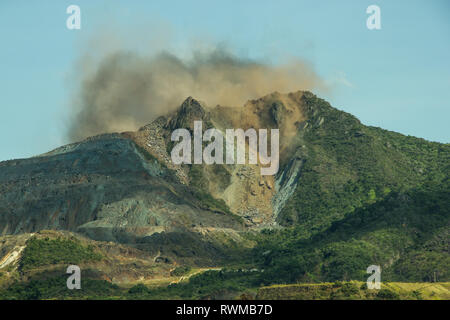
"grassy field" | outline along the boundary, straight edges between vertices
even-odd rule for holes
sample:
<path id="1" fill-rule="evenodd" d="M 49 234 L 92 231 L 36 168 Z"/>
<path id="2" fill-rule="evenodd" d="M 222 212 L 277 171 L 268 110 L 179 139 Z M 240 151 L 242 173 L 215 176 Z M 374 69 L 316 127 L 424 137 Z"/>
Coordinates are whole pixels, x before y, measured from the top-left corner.
<path id="1" fill-rule="evenodd" d="M 424 283 L 414 283 L 392 282 L 382 283 L 380 290 L 368 290 L 364 282 L 354 281 L 348 282 L 325 283 L 311 284 L 301 284 L 275 285 L 258 288 L 256 299 L 295 300 L 311 300 L 344 299 L 354 299 L 361 300 L 371 299 L 394 300 L 446 300 L 450 299 L 450 282 Z"/>

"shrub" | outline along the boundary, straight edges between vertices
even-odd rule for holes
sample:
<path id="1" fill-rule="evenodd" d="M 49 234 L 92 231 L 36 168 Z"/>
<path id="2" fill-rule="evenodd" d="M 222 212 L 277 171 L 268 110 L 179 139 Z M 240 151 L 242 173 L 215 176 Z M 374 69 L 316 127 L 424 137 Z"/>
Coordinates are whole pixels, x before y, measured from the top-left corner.
<path id="1" fill-rule="evenodd" d="M 386 300 L 396 300 L 400 299 L 400 296 L 395 292 L 391 290 L 387 289 L 382 289 L 378 292 L 377 297 L 377 299 Z"/>
<path id="2" fill-rule="evenodd" d="M 78 264 L 87 261 L 94 261 L 102 259 L 102 255 L 96 252 L 92 246 L 86 246 L 76 239 L 51 239 L 47 238 L 43 239 L 32 238 L 27 241 L 27 245 L 24 251 L 19 264 L 20 270 L 24 271 L 46 265 L 59 264 Z"/>
<path id="3" fill-rule="evenodd" d="M 148 293 L 148 289 L 144 284 L 140 283 L 139 283 L 128 290 L 128 293 L 131 294 L 143 294 Z"/>
<path id="4" fill-rule="evenodd" d="M 171 272 L 171 276 L 182 276 L 188 273 L 191 269 L 191 267 L 189 266 L 179 266 L 181 267 L 177 267 L 172 271 Z"/>

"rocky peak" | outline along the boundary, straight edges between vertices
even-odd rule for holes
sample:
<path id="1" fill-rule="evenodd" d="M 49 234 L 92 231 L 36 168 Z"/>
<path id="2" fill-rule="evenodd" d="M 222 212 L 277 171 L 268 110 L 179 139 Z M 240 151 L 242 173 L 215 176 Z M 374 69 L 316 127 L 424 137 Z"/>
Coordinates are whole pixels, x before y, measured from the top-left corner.
<path id="1" fill-rule="evenodd" d="M 194 121 L 199 120 L 208 121 L 210 117 L 209 114 L 198 100 L 195 99 L 190 96 L 184 101 L 173 117 L 168 124 L 168 129 L 173 130 L 179 128 L 185 128 L 193 130 L 193 125 Z"/>

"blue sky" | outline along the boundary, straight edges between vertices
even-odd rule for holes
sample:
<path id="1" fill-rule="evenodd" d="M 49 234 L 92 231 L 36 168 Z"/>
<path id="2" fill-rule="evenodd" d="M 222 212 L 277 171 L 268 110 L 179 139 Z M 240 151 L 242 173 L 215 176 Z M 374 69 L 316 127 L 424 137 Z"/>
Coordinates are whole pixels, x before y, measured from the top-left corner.
<path id="1" fill-rule="evenodd" d="M 450 143 L 450 2 L 445 0 L 423 1 L 366 1 L 362 0 L 320 1 L 233 1 L 122 1 L 2 0 L 0 6 L 0 160 L 27 157 L 45 152 L 67 142 L 66 133 L 70 111 L 69 104 L 76 80 L 77 61 L 90 43 L 95 47 L 103 46 L 94 40 L 96 35 L 106 29 L 119 44 L 144 53 L 153 46 L 166 47 L 182 55 L 188 43 L 203 41 L 212 44 L 224 44 L 240 56 L 276 64 L 287 57 L 298 57 L 309 61 L 321 77 L 331 84 L 333 90 L 319 94 L 338 108 L 354 114 L 364 123 L 435 141 Z M 67 30 L 66 25 L 66 9 L 71 3 L 81 7 L 81 30 Z M 366 7 L 376 3 L 381 9 L 381 30 L 367 30 L 366 25 Z M 146 38 L 157 38 L 159 42 L 151 41 Z"/>

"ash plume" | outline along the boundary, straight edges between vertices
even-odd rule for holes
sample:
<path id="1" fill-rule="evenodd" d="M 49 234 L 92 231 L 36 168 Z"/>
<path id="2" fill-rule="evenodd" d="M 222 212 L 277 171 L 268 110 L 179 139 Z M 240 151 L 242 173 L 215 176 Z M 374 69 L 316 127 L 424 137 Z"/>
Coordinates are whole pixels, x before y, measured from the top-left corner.
<path id="1" fill-rule="evenodd" d="M 325 87 L 324 82 L 306 62 L 295 60 L 282 65 L 275 66 L 240 58 L 223 49 L 216 49 L 208 53 L 194 53 L 191 59 L 185 60 L 167 52 L 163 52 L 150 56 L 141 56 L 132 52 L 116 52 L 105 56 L 93 70 L 81 74 L 79 91 L 71 103 L 73 115 L 69 126 L 68 135 L 70 140 L 75 141 L 100 133 L 134 130 L 150 122 L 159 116 L 176 109 L 186 97 L 191 96 L 204 102 L 208 105 L 241 106 L 248 100 L 258 98 L 274 91 L 287 92 L 301 90 L 310 90 Z"/>

